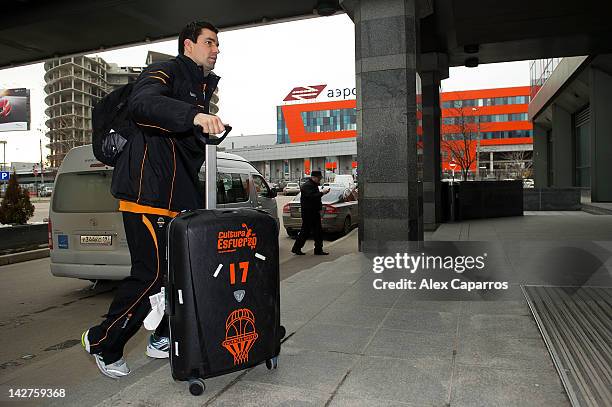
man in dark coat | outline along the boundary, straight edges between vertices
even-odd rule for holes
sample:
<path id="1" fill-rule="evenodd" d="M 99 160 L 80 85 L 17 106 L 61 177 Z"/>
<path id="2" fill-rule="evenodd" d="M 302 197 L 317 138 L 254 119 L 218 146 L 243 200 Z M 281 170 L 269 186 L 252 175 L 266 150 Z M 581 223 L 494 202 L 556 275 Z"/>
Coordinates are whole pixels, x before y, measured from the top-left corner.
<path id="1" fill-rule="evenodd" d="M 300 201 L 301 205 L 301 210 L 302 224 L 300 232 L 292 248 L 292 252 L 297 255 L 305 255 L 301 250 L 309 236 L 312 234 L 315 244 L 314 255 L 328 255 L 329 253 L 323 251 L 323 245 L 321 219 L 321 214 L 322 206 L 321 197 L 329 192 L 329 187 L 320 192 L 319 187 L 322 177 L 321 171 L 312 171 L 310 179 L 303 183 L 300 189 L 301 193 Z"/>
<path id="2" fill-rule="evenodd" d="M 203 196 L 199 187 L 198 174 L 205 157 L 205 146 L 198 137 L 201 133 L 218 134 L 224 132 L 224 125 L 220 118 L 209 113 L 211 99 L 220 78 L 212 72 L 219 53 L 218 29 L 209 22 L 192 22 L 184 27 L 179 36 L 179 55 L 173 59 L 151 65 L 145 69 L 134 84 L 127 105 L 134 124 L 140 131 L 129 139 L 114 169 L 111 192 L 119 201 L 119 209 L 122 213 L 127 243 L 132 261 L 131 274 L 118 287 L 105 319 L 82 334 L 82 346 L 93 356 L 102 375 L 114 378 L 125 376 L 131 372 L 122 354 L 127 341 L 137 333 L 151 307 L 149 297 L 159 292 L 165 281 L 166 226 L 182 210 L 203 208 Z M 145 354 L 154 358 L 169 358 L 169 324 L 165 317 L 149 340 Z"/>

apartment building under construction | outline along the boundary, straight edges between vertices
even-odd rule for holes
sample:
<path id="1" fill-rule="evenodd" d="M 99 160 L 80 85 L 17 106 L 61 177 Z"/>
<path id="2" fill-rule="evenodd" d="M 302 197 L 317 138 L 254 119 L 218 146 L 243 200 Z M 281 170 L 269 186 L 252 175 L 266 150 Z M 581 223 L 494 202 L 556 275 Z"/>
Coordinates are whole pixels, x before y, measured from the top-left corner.
<path id="1" fill-rule="evenodd" d="M 95 103 L 114 89 L 137 78 L 142 71 L 142 67 L 120 67 L 116 64 L 109 63 L 98 57 L 91 58 L 83 56 L 76 56 L 51 60 L 45 63 L 45 89 L 46 95 L 45 102 L 47 106 L 45 113 L 47 117 L 46 124 L 48 132 L 50 154 L 48 158 L 52 168 L 58 168 L 67 152 L 73 147 L 91 143 L 92 123 L 91 124 L 92 110 Z"/>

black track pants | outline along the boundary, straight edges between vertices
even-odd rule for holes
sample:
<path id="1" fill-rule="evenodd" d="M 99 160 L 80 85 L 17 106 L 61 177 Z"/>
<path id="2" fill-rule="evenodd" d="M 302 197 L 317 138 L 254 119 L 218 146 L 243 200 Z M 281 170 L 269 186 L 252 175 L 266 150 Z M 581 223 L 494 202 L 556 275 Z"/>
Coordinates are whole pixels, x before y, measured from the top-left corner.
<path id="1" fill-rule="evenodd" d="M 302 213 L 302 224 L 301 229 L 295 242 L 293 248 L 295 250 L 301 250 L 307 239 L 311 236 L 313 237 L 315 244 L 315 251 L 322 251 L 323 245 L 323 241 L 321 223 L 321 216 L 319 210 L 314 212 L 310 212 Z"/>
<path id="2" fill-rule="evenodd" d="M 171 218 L 164 216 L 123 212 L 123 218 L 127 241 L 131 257 L 131 275 L 120 283 L 105 319 L 101 324 L 90 328 L 88 337 L 91 348 L 91 353 L 100 353 L 107 364 L 112 363 L 122 357 L 125 344 L 140 328 L 144 319 L 151 310 L 149 296 L 158 293 L 165 282 L 167 269 L 165 253 L 166 249 L 166 227 Z M 169 330 L 167 319 L 165 315 L 155 333 L 160 336 L 168 336 Z"/>

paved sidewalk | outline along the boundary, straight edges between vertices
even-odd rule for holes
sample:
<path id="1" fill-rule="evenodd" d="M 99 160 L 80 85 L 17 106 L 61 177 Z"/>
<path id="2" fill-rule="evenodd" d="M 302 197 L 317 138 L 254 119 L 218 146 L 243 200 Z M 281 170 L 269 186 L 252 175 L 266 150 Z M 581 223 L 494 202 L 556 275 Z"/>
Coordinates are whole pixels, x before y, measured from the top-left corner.
<path id="1" fill-rule="evenodd" d="M 356 252 L 357 231 L 328 247 L 335 256 L 328 258 L 303 257 L 283 264 L 281 290 L 281 317 L 288 333 L 282 348 L 278 369 L 270 372 L 263 366 L 206 381 L 207 389 L 201 397 L 193 397 L 188 393 L 187 384 L 173 382 L 167 361 L 139 361 L 130 377 L 117 381 L 99 377 L 70 390 L 70 396 L 54 405 L 141 406 L 514 406 L 569 406 L 568 399 L 543 341 L 520 290 L 520 284 L 550 284 L 560 278 L 569 285 L 610 285 L 612 243 L 608 241 L 566 240 L 586 237 L 590 227 L 592 239 L 603 239 L 612 216 L 530 216 L 446 225 L 428 238 L 443 240 L 472 240 L 467 242 L 429 243 L 431 249 L 449 255 L 449 247 L 457 253 L 486 250 L 493 279 L 508 281 L 509 289 L 495 294 L 485 291 L 456 294 L 448 292 L 413 292 L 406 290 L 374 290 L 372 280 L 384 275 L 388 281 L 395 277 L 391 272 L 379 275 L 372 273 L 372 258 Z M 525 241 L 519 232 L 538 231 L 547 227 L 546 240 Z M 559 261 L 552 269 L 541 266 L 552 258 Z M 465 274 L 462 279 L 477 281 L 479 276 Z M 542 240 L 546 234 L 537 232 L 533 238 Z M 578 273 L 572 259 L 581 260 Z M 578 223 L 585 227 L 576 230 Z"/>

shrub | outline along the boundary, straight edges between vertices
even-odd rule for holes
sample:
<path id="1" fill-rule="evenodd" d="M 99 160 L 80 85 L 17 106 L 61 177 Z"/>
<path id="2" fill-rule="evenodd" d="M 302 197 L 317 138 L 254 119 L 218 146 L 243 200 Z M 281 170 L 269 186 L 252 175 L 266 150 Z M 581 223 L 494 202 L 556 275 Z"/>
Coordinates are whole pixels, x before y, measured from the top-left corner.
<path id="1" fill-rule="evenodd" d="M 16 174 L 14 171 L 9 180 L 5 195 L 0 204 L 0 223 L 5 224 L 24 224 L 34 215 L 34 207 L 30 200 L 27 190 L 22 189 L 18 183 Z"/>

